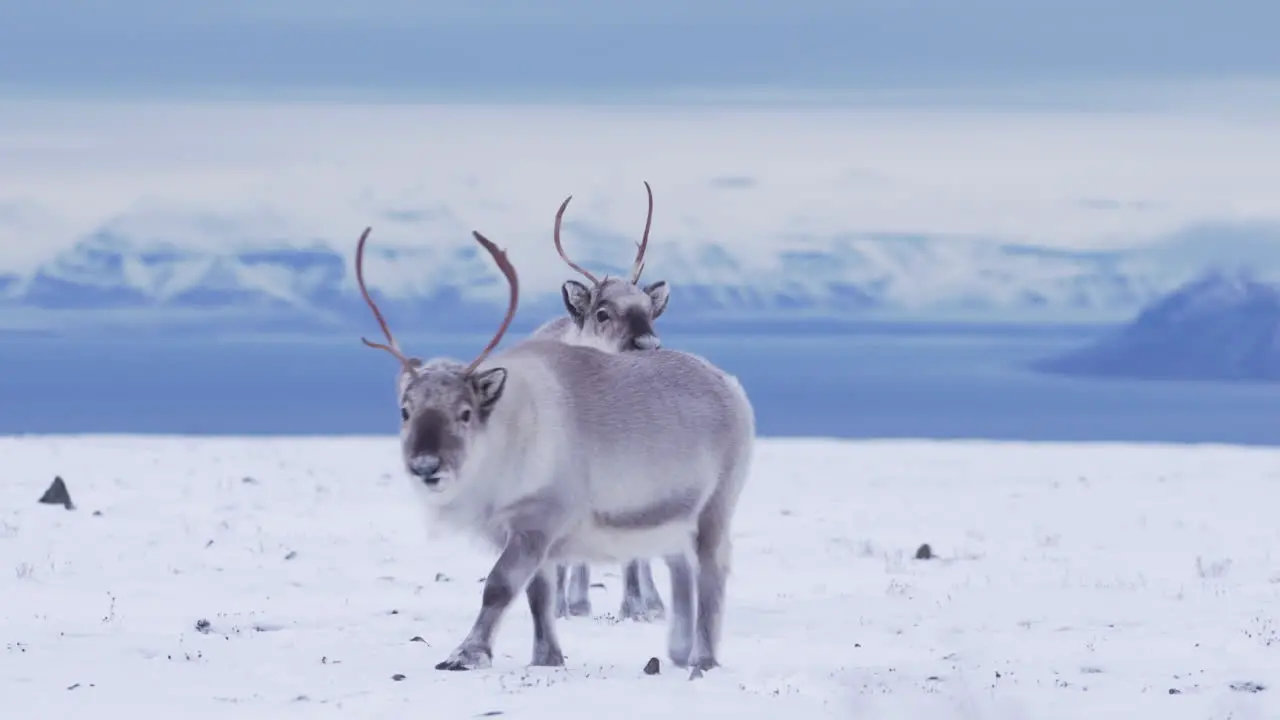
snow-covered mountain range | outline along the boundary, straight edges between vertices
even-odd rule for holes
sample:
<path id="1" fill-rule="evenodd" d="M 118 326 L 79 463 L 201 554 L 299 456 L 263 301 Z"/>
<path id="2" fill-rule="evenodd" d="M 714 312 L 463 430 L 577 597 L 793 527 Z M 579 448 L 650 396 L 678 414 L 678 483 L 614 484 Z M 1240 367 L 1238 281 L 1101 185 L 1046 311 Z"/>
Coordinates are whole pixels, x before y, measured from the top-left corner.
<path id="1" fill-rule="evenodd" d="M 731 243 L 651 244 L 645 278 L 669 280 L 673 289 L 671 307 L 662 320 L 665 330 L 703 332 L 717 329 L 812 328 L 852 321 L 879 320 L 1065 322 L 1120 322 L 1205 271 L 1206 259 L 1179 243 L 1110 251 L 1068 251 L 968 238 L 866 234 L 824 238 L 801 237 L 778 240 L 776 253 L 735 253 Z M 0 326 L 10 329 L 159 328 L 232 328 L 247 331 L 370 331 L 370 317 L 356 289 L 353 274 L 354 238 L 348 245 L 329 239 L 214 249 L 186 247 L 176 243 L 134 240 L 125 234 L 104 229 L 29 271 L 0 273 Z M 365 268 L 368 282 L 396 326 L 423 332 L 460 331 L 489 327 L 505 306 L 507 287 L 486 255 L 453 239 L 450 244 L 382 247 L 371 241 Z M 553 249 L 530 242 L 510 248 L 517 267 L 536 266 L 538 271 L 522 275 L 521 311 L 516 326 L 528 328 L 561 313 L 559 282 L 574 275 L 555 258 Z M 624 272 L 632 241 L 578 230 L 572 254 L 594 271 Z M 1255 263 L 1254 269 L 1263 275 L 1270 268 Z"/>
<path id="2" fill-rule="evenodd" d="M 1077 376 L 1180 380 L 1280 380 L 1280 286 L 1259 281 L 1246 272 L 1231 273 L 1211 272 L 1190 282 L 1146 307 L 1133 321 L 1085 347 L 1034 364 L 1039 369 L 1060 374 Z"/>

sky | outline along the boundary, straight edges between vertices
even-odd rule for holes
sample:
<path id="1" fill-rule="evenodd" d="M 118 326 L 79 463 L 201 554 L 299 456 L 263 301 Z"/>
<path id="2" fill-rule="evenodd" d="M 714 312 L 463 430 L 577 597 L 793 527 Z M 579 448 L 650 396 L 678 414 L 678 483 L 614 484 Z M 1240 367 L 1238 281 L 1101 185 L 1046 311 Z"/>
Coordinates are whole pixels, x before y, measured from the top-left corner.
<path id="1" fill-rule="evenodd" d="M 0 1 L 0 271 L 26 272 L 95 231 L 122 230 L 141 243 L 178 238 L 184 243 L 325 241 L 345 248 L 364 225 L 390 216 L 376 231 L 380 243 L 467 243 L 473 226 L 520 246 L 543 247 L 558 202 L 573 193 L 569 222 L 631 238 L 643 224 L 643 179 L 656 191 L 654 244 L 714 241 L 762 258 L 782 247 L 848 233 L 973 237 L 1059 248 L 1109 248 L 1178 239 L 1199 258 L 1227 247 L 1266 253 L 1280 236 L 1280 46 L 1270 36 L 1280 22 L 1280 6 L 1270 2 L 979 0 L 947 4 L 920 0 L 869 1 L 655 0 L 646 3 L 514 2 L 232 0 L 195 4 L 147 0 Z"/>
<path id="2" fill-rule="evenodd" d="M 1280 26 L 1280 6 L 1270 0 L 971 0 L 948 2 L 917 0 L 653 0 L 643 3 L 604 3 L 576 0 L 470 2 L 463 0 L 222 0 L 197 4 L 155 0 L 0 0 L 0 87 L 14 92 L 279 94 L 336 95 L 379 92 L 404 97 L 590 97 L 664 93 L 674 89 L 739 87 L 876 89 L 914 87 L 949 88 L 1020 84 L 1165 81 L 1273 77 L 1280 71 L 1280 44 L 1274 43 L 1273 28 Z"/>

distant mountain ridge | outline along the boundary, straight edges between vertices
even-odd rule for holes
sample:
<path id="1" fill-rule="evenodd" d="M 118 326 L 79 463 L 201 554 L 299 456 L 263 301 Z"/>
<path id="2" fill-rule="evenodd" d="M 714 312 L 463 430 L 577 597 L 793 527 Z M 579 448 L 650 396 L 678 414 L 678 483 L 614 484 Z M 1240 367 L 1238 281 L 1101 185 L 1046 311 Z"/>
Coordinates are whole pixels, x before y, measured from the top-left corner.
<path id="1" fill-rule="evenodd" d="M 1200 269 L 1171 265 L 1159 250 L 1071 251 L 972 239 L 886 234 L 865 234 L 790 241 L 793 247 L 761 258 L 760 253 L 735 253 L 729 243 L 651 244 L 645 278 L 668 280 L 673 289 L 671 309 L 662 321 L 666 330 L 707 331 L 726 326 L 795 325 L 877 320 L 943 320 L 1051 322 L 1118 322 L 1185 281 Z M 213 250 L 134 241 L 122 233 L 103 229 L 26 274 L 0 274 L 0 326 L 9 328 L 176 327 L 233 327 L 245 330 L 344 331 L 368 327 L 369 315 L 354 285 L 352 250 L 338 251 L 325 242 Z M 398 325 L 424 332 L 471 331 L 492 323 L 506 301 L 506 287 L 486 255 L 455 242 L 441 247 L 370 247 L 366 273 L 371 288 Z M 554 264 L 551 282 L 529 282 L 522 273 L 521 310 L 516 327 L 529 328 L 563 312 L 558 284 L 573 275 L 550 250 L 535 257 L 531 247 L 518 247 L 511 253 L 519 268 L 532 261 Z M 580 231 L 574 239 L 575 257 L 596 272 L 620 274 L 628 257 L 602 263 L 593 259 L 618 255 L 619 239 Z"/>
<path id="2" fill-rule="evenodd" d="M 1249 272 L 1213 272 L 1204 274 L 1146 307 L 1133 321 L 1085 347 L 1032 364 L 1038 370 L 1071 376 L 1177 380 L 1280 381 L 1280 286 L 1256 280 Z"/>

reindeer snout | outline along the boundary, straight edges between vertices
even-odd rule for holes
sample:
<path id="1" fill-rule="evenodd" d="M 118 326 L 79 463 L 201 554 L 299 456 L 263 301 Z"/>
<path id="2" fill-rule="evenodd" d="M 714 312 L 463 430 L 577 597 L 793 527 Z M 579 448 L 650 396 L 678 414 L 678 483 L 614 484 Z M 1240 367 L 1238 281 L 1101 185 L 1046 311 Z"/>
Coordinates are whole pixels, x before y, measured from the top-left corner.
<path id="1" fill-rule="evenodd" d="M 655 334 L 650 333 L 635 337 L 632 342 L 634 348 L 640 350 L 645 350 L 658 349 L 661 345 L 661 339 Z"/>
<path id="2" fill-rule="evenodd" d="M 409 463 L 409 469 L 412 474 L 420 479 L 430 487 L 438 483 L 440 479 L 439 473 L 441 465 L 439 457 L 432 455 L 419 455 L 412 458 Z"/>

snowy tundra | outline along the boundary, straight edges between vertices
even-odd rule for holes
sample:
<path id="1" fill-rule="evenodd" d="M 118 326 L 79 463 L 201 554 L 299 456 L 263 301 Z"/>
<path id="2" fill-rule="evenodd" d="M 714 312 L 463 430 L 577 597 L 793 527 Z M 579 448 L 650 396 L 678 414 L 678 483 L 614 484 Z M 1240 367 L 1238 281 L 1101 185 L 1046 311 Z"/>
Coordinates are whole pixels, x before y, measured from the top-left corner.
<path id="1" fill-rule="evenodd" d="M 365 344 L 388 352 L 400 362 L 397 393 L 401 417 L 401 456 L 415 491 L 434 522 L 488 542 L 500 554 L 486 580 L 479 613 L 466 637 L 436 670 L 472 670 L 491 666 L 493 634 L 518 593 L 523 589 L 533 614 L 533 666 L 561 666 L 565 662 L 556 631 L 553 596 L 557 563 L 664 557 L 670 572 L 672 604 L 667 656 L 677 667 L 691 667 L 691 678 L 719 666 L 718 652 L 732 549 L 731 522 L 749 474 L 755 436 L 754 410 L 738 381 L 695 354 L 662 349 L 617 354 L 551 340 L 527 340 L 490 357 L 516 314 L 519 294 L 518 274 L 504 252 L 477 231 L 473 238 L 491 255 L 511 286 L 507 314 L 490 342 L 469 365 L 449 358 L 417 359 L 405 356 L 365 286 L 362 256 L 370 229 L 357 242 L 356 282 L 388 342 Z"/>
<path id="2" fill-rule="evenodd" d="M 0 716 L 18 718 L 322 718 L 599 718 L 603 707 L 623 717 L 685 716 L 701 708 L 735 718 L 1130 720 L 1264 720 L 1280 716 L 1280 526 L 1272 509 L 1280 497 L 1280 450 L 1222 447 L 761 439 L 733 529 L 736 558 L 721 667 L 695 683 L 665 665 L 652 677 L 641 670 L 665 645 L 661 624 L 619 623 L 608 613 L 562 625 L 567 664 L 558 668 L 527 668 L 528 609 L 519 605 L 499 632 L 491 670 L 439 673 L 431 667 L 472 619 L 490 551 L 448 534 L 429 541 L 419 506 L 408 503 L 397 438 L 29 437 L 0 438 Z M 612 611 L 621 597 L 621 578 L 603 568 L 593 598 Z M 56 474 L 66 479 L 76 509 L 36 503 Z M 932 545 L 933 560 L 913 559 L 922 543 Z"/>

